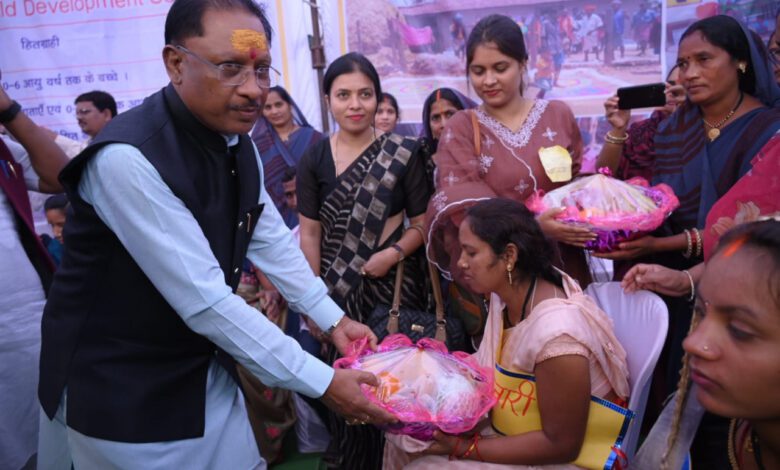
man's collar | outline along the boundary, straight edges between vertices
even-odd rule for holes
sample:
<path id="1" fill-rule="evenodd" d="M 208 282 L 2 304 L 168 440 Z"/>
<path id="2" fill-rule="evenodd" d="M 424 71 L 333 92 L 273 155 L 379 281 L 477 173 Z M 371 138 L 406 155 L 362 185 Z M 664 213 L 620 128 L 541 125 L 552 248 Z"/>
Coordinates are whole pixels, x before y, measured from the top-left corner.
<path id="1" fill-rule="evenodd" d="M 229 134 L 231 135 L 220 134 L 224 139 L 228 147 L 233 147 L 239 144 L 239 134 Z"/>

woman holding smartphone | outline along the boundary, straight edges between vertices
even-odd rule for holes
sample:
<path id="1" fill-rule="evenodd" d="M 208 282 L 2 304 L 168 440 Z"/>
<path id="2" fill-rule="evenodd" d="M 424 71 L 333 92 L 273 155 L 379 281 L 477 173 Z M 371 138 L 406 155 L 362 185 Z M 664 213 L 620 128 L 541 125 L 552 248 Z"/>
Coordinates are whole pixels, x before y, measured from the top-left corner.
<path id="1" fill-rule="evenodd" d="M 652 179 L 652 168 L 655 157 L 654 137 L 661 122 L 670 116 L 685 99 L 685 90 L 679 81 L 679 70 L 676 64 L 667 75 L 665 91 L 666 103 L 662 108 L 655 109 L 649 118 L 629 125 L 631 117 L 631 109 L 619 109 L 620 100 L 617 95 L 610 97 L 604 104 L 606 118 L 611 126 L 605 137 L 605 141 L 598 158 L 596 168 L 608 167 L 617 178 L 626 180 L 636 176 L 640 176 L 648 180 Z"/>

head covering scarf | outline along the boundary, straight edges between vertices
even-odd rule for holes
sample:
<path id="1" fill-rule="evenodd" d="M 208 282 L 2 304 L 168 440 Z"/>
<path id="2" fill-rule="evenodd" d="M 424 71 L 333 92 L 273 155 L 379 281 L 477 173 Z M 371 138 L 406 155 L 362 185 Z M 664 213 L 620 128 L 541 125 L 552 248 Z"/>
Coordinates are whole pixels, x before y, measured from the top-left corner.
<path id="1" fill-rule="evenodd" d="M 261 115 L 256 124 L 252 132 L 252 137 L 262 155 L 265 150 L 274 145 L 276 140 L 280 140 L 278 134 L 271 123 L 266 119 L 264 115 Z M 269 92 L 277 92 L 284 99 L 282 93 L 290 98 L 289 104 L 291 109 L 292 119 L 295 125 L 301 128 L 308 128 L 313 130 L 313 128 L 308 122 L 296 103 L 282 87 L 272 87 Z M 287 152 L 281 151 L 283 157 L 289 166 L 296 166 L 300 156 L 296 159 Z"/>
<path id="2" fill-rule="evenodd" d="M 666 120 L 661 123 L 655 137 L 656 161 L 653 176 L 653 184 L 666 183 L 672 188 L 682 204 L 668 220 L 667 228 L 673 233 L 678 233 L 687 228 L 704 227 L 707 214 L 716 201 L 726 193 L 738 180 L 750 170 L 752 159 L 767 142 L 780 128 L 780 89 L 775 81 L 771 64 L 764 46 L 760 39 L 735 19 L 729 18 L 739 24 L 750 46 L 750 62 L 747 66 L 753 69 L 755 77 L 755 91 L 753 96 L 766 106 L 749 112 L 722 128 L 720 136 L 714 141 L 709 140 L 704 129 L 700 108 L 689 101 L 682 105 Z"/>
<path id="3" fill-rule="evenodd" d="M 289 135 L 287 142 L 282 141 L 272 124 L 263 115 L 259 118 L 251 134 L 252 139 L 258 148 L 263 166 L 264 182 L 267 191 L 288 225 L 297 225 L 297 216 L 292 210 L 287 208 L 282 183 L 282 179 L 286 170 L 291 167 L 296 167 L 306 150 L 322 138 L 322 134 L 315 130 L 308 122 L 294 100 L 290 97 L 289 102 L 291 109 L 293 122 L 300 128 Z M 282 87 L 272 87 L 269 92 L 277 92 L 283 99 L 290 96 Z"/>

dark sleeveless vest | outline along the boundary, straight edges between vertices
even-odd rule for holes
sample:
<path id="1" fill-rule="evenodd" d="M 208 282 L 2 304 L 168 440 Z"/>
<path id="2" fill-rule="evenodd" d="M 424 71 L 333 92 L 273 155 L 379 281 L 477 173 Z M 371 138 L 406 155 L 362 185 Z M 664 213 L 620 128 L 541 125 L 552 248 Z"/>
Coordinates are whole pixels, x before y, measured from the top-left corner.
<path id="1" fill-rule="evenodd" d="M 0 189 L 6 196 L 15 213 L 20 240 L 25 252 L 39 276 L 44 291 L 48 292 L 52 279 L 55 267 L 46 249 L 35 231 L 33 217 L 28 192 L 26 185 L 22 166 L 16 162 L 10 150 L 0 138 L 0 160 L 5 162 L 0 164 L 5 167 L 0 176 Z"/>
<path id="2" fill-rule="evenodd" d="M 254 149 L 248 136 L 240 135 L 239 144 L 229 149 L 223 137 L 202 125 L 188 110 L 171 85 L 146 99 L 141 105 L 112 119 L 92 144 L 67 165 L 60 176 L 73 206 L 63 233 L 66 248 L 62 263 L 56 274 L 43 315 L 39 397 L 45 412 L 52 419 L 67 386 L 67 425 L 87 436 L 115 441 L 136 443 L 168 441 L 200 437 L 204 433 L 207 368 L 212 357 L 224 355 L 213 343 L 189 329 L 131 257 L 115 234 L 103 223 L 92 206 L 79 197 L 78 186 L 86 164 L 102 148 L 111 143 L 126 143 L 138 148 L 159 173 L 163 181 L 188 208 L 202 230 L 225 276 L 225 281 L 235 292 L 250 238 L 263 206 L 258 203 L 261 182 Z"/>

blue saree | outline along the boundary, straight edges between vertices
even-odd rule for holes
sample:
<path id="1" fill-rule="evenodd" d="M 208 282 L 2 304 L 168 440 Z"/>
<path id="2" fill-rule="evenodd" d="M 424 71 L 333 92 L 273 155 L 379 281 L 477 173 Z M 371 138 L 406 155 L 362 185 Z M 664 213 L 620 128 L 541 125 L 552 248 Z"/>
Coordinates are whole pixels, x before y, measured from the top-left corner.
<path id="1" fill-rule="evenodd" d="M 756 77 L 754 97 L 763 103 L 764 107 L 752 110 L 721 129 L 721 134 L 716 140 L 710 141 L 705 132 L 699 107 L 688 101 L 660 125 L 655 137 L 656 159 L 652 184 L 665 183 L 672 187 L 680 202 L 680 207 L 669 217 L 667 227 L 671 235 L 693 227 L 704 228 L 707 214 L 715 202 L 751 169 L 750 161 L 780 128 L 780 90 L 774 78 L 771 64 L 763 44 L 755 42 L 754 37 L 744 25 L 740 24 L 750 45 L 751 63 L 747 66 L 753 68 Z"/>
<path id="2" fill-rule="evenodd" d="M 296 167 L 304 153 L 313 145 L 322 140 L 323 135 L 312 127 L 308 123 L 295 105 L 293 105 L 293 119 L 298 128 L 290 134 L 286 142 L 281 139 L 272 125 L 263 116 L 259 119 L 251 135 L 259 151 L 263 167 L 264 183 L 265 187 L 288 227 L 292 228 L 298 225 L 297 212 L 287 207 L 282 182 L 285 171 L 289 168 Z"/>

